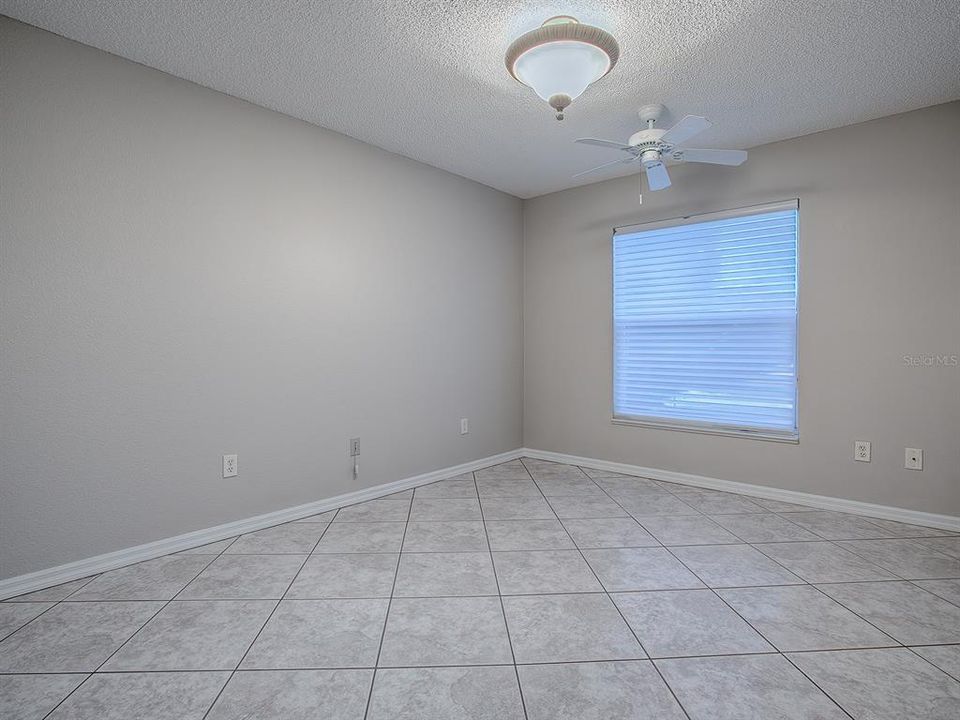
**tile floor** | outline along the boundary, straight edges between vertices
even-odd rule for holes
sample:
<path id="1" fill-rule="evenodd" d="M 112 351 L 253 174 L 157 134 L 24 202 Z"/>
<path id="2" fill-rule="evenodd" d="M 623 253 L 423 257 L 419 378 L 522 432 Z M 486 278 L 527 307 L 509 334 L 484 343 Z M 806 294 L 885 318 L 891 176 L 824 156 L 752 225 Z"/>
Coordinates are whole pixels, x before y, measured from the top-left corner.
<path id="1" fill-rule="evenodd" d="M 785 719 L 957 720 L 960 716 L 960 534 L 535 460 L 525 459 L 0 602 L 0 716 L 4 719 L 161 719 L 500 720 Z"/>

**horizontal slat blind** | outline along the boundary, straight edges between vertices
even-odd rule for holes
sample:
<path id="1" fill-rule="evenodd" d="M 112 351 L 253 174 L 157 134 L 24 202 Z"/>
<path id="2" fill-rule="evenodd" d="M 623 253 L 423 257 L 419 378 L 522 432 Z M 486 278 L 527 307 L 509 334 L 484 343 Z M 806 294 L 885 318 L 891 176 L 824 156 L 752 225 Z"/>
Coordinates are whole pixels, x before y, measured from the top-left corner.
<path id="1" fill-rule="evenodd" d="M 614 414 L 616 418 L 713 428 L 754 431 L 796 436 L 797 206 L 756 209 L 648 229 L 639 226 L 615 233 L 613 241 L 614 333 Z"/>

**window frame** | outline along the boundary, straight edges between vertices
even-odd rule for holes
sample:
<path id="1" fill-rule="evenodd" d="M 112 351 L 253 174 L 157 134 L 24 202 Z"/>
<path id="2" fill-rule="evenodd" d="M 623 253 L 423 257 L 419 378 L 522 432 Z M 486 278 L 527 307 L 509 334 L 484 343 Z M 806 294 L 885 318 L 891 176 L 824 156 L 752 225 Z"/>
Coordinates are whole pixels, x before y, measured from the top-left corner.
<path id="1" fill-rule="evenodd" d="M 640 223 L 613 227 L 610 243 L 610 372 L 610 420 L 613 425 L 638 427 L 751 439 L 792 444 L 800 444 L 800 341 L 801 286 L 800 250 L 801 232 L 800 199 L 795 198 L 706 213 L 692 214 Z M 614 245 L 617 235 L 680 226 L 787 210 L 796 209 L 797 217 L 795 273 L 796 277 L 794 341 L 794 430 L 779 430 L 767 427 L 754 427 L 693 420 L 677 420 L 652 416 L 618 416 L 616 412 L 616 357 L 615 294 L 614 277 L 616 271 Z"/>

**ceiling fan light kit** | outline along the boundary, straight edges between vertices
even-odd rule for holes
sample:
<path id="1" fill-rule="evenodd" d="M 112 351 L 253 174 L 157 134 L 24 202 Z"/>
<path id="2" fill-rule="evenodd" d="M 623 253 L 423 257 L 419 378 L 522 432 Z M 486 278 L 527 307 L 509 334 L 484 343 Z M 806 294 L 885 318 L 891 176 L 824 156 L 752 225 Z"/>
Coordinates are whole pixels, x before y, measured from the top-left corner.
<path id="1" fill-rule="evenodd" d="M 599 28 L 581 23 L 571 16 L 557 16 L 547 20 L 538 28 L 524 34 L 513 41 L 506 52 L 505 63 L 510 74 L 521 83 L 530 87 L 556 110 L 557 120 L 563 120 L 565 108 L 590 85 L 609 73 L 619 59 L 619 46 L 611 34 Z"/>
<path id="2" fill-rule="evenodd" d="M 557 120 L 564 120 L 564 110 L 591 84 L 608 74 L 619 58 L 620 51 L 616 39 L 609 33 L 599 28 L 581 23 L 572 16 L 563 15 L 550 18 L 538 28 L 522 35 L 512 42 L 506 52 L 505 61 L 509 73 L 519 82 L 530 87 L 555 110 Z M 747 152 L 738 150 L 696 149 L 683 146 L 689 139 L 711 127 L 711 123 L 704 117 L 688 115 L 667 131 L 654 126 L 667 110 L 661 103 L 640 107 L 639 116 L 645 127 L 632 135 L 625 143 L 593 138 L 580 138 L 575 142 L 623 151 L 628 155 L 576 174 L 575 178 L 622 164 L 639 163 L 642 201 L 642 180 L 644 173 L 651 191 L 667 189 L 672 183 L 664 161 L 671 159 L 676 162 L 695 162 L 726 165 L 740 165 L 746 160 Z"/>

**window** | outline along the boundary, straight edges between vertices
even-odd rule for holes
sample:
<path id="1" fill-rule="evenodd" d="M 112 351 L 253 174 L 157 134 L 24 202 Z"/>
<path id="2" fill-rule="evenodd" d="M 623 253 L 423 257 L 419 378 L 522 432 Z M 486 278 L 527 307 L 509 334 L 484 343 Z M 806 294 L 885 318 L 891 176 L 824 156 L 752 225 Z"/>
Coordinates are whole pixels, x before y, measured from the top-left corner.
<path id="1" fill-rule="evenodd" d="M 797 439 L 796 370 L 798 200 L 789 202 L 616 229 L 613 239 L 614 421 L 788 440 Z"/>

